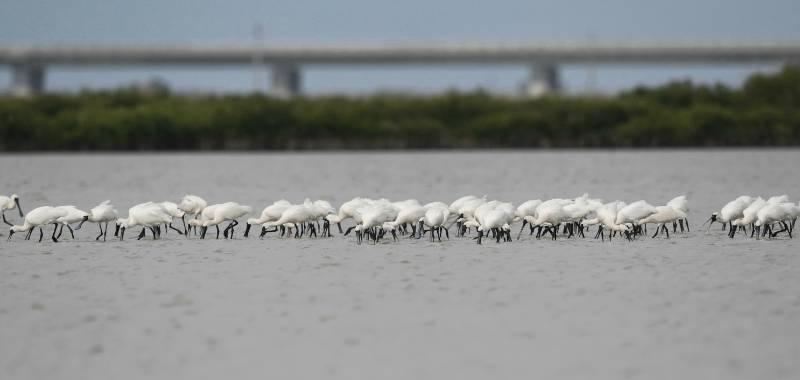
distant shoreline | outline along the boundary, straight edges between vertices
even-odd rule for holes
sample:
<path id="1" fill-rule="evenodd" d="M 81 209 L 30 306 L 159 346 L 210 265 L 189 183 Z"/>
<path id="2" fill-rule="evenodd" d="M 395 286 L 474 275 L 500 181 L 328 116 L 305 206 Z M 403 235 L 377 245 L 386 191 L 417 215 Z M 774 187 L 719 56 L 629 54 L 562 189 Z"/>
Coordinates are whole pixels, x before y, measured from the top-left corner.
<path id="1" fill-rule="evenodd" d="M 194 96 L 172 94 L 165 88 L 155 91 L 128 89 L 67 95 L 44 95 L 28 99 L 0 97 L 0 152 L 293 152 L 477 150 L 624 149 L 650 148 L 677 149 L 792 147 L 800 146 L 800 66 L 786 66 L 779 74 L 754 74 L 739 88 L 696 85 L 689 82 L 677 82 L 654 88 L 637 88 L 612 97 L 579 96 L 575 97 L 512 98 L 479 92 L 432 95 L 376 95 L 368 97 L 333 96 L 285 99 L 255 94 L 244 95 Z"/>

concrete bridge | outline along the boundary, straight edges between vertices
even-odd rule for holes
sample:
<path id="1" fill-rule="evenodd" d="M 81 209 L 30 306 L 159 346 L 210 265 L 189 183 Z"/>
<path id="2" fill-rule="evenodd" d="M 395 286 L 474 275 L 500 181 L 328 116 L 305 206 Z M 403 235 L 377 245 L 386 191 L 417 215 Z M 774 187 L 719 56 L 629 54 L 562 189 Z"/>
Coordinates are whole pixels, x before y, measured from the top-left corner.
<path id="1" fill-rule="evenodd" d="M 46 70 L 51 67 L 84 66 L 112 67 L 131 66 L 238 66 L 251 68 L 255 65 L 269 66 L 272 74 L 271 90 L 274 95 L 291 96 L 300 94 L 302 86 L 302 68 L 308 66 L 361 65 L 365 66 L 394 65 L 522 65 L 530 68 L 530 76 L 526 79 L 525 92 L 534 96 L 560 90 L 558 65 L 672 64 L 711 65 L 719 66 L 737 64 L 800 62 L 800 42 L 787 42 L 647 43 L 615 43 L 575 42 L 568 43 L 472 44 L 420 43 L 372 45 L 366 44 L 304 45 L 219 45 L 197 44 L 153 45 L 0 45 L 0 65 L 10 66 L 12 74 L 11 93 L 20 96 L 29 96 L 43 92 L 45 88 Z"/>

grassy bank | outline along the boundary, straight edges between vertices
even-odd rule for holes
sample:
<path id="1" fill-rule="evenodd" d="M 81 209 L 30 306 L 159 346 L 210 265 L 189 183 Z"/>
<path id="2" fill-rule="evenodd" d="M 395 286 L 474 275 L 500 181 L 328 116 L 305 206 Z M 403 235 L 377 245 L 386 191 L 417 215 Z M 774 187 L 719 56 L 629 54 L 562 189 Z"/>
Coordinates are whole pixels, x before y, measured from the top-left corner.
<path id="1" fill-rule="evenodd" d="M 538 99 L 519 99 L 499 97 L 483 93 L 451 93 L 434 96 L 377 95 L 370 97 L 317 97 L 286 100 L 257 95 L 203 96 L 173 95 L 166 91 L 145 94 L 134 90 L 87 92 L 75 95 L 47 95 L 30 99 L 0 98 L 0 151 L 46 150 L 184 150 L 207 149 L 309 149 L 561 147 L 785 146 L 800 145 L 800 67 L 787 67 L 775 75 L 753 75 L 740 89 L 721 86 L 700 86 L 687 82 L 678 82 L 655 88 L 639 88 L 611 97 L 553 97 Z"/>

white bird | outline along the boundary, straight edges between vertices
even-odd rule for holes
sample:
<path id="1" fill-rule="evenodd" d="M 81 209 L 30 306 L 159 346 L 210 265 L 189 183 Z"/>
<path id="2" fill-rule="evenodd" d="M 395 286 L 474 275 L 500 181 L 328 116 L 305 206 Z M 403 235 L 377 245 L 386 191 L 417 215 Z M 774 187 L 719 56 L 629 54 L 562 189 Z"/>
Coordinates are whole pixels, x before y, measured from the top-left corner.
<path id="1" fill-rule="evenodd" d="M 785 221 L 797 217 L 800 210 L 798 210 L 798 206 L 792 203 L 768 203 L 757 212 L 757 218 L 755 225 L 757 230 L 756 234 L 757 238 L 762 234 L 761 227 L 764 227 L 763 235 L 765 235 L 771 238 L 782 232 L 787 231 L 789 232 L 789 237 L 792 237 L 790 228 Z M 771 227 L 776 223 L 781 224 L 783 228 L 782 230 L 773 232 Z"/>
<path id="2" fill-rule="evenodd" d="M 604 229 L 609 229 L 608 237 L 610 241 L 612 237 L 617 232 L 624 233 L 627 238 L 629 229 L 627 225 L 621 224 L 616 224 L 616 220 L 619 210 L 628 205 L 621 201 L 613 201 L 605 204 L 596 210 L 596 217 L 592 219 L 588 219 L 581 223 L 585 225 L 598 225 L 598 230 L 595 236 L 595 240 L 599 236 L 603 241 L 605 238 Z"/>
<path id="3" fill-rule="evenodd" d="M 30 211 L 24 218 L 23 224 L 11 226 L 8 238 L 9 241 L 15 232 L 28 232 L 24 240 L 29 240 L 32 233 L 35 228 L 38 227 L 40 232 L 39 242 L 41 242 L 43 237 L 43 233 L 42 229 L 44 225 L 53 224 L 54 228 L 52 236 L 52 242 L 58 242 L 56 232 L 58 228 L 57 220 L 67 214 L 67 211 L 59 208 L 47 206 L 42 206 Z"/>
<path id="4" fill-rule="evenodd" d="M 388 202 L 375 202 L 374 204 L 365 206 L 361 208 L 357 211 L 361 218 L 361 222 L 355 226 L 355 230 L 358 243 L 361 243 L 365 234 L 372 239 L 375 244 L 378 240 L 379 227 L 382 227 L 384 223 L 392 221 L 396 219 L 398 212 L 394 205 Z"/>
<path id="5" fill-rule="evenodd" d="M 21 219 L 24 215 L 24 214 L 21 208 L 19 198 L 16 194 L 9 196 L 0 196 L 0 210 L 2 213 L 2 218 L 3 222 L 10 226 L 13 224 L 7 221 L 5 215 L 5 211 L 14 209 L 15 207 L 18 211 Z"/>
<path id="6" fill-rule="evenodd" d="M 581 223 L 586 219 L 595 216 L 596 210 L 603 206 L 602 200 L 596 199 L 590 199 L 586 193 L 582 196 L 577 198 L 571 203 L 564 205 L 563 209 L 569 216 L 566 227 L 569 233 L 568 238 L 574 235 L 576 226 L 578 230 L 577 234 L 582 237 L 585 237 L 583 231 L 585 225 Z"/>
<path id="7" fill-rule="evenodd" d="M 424 206 L 426 210 L 424 216 L 418 220 L 417 238 L 421 238 L 422 232 L 425 225 L 429 226 L 431 234 L 430 240 L 434 241 L 434 233 L 437 233 L 439 241 L 441 241 L 441 233 L 443 228 L 449 240 L 449 233 L 445 226 L 450 213 L 448 206 L 440 202 L 433 202 Z"/>
<path id="8" fill-rule="evenodd" d="M 268 232 L 273 232 L 277 231 L 279 227 L 282 228 L 282 232 L 281 235 L 283 235 L 283 228 L 295 228 L 295 238 L 300 238 L 300 226 L 313 218 L 314 215 L 312 210 L 304 205 L 291 205 L 285 209 L 277 220 L 267 222 L 263 224 L 264 228 L 261 235 L 263 237 Z M 275 227 L 275 230 L 268 230 L 267 227 Z"/>
<path id="9" fill-rule="evenodd" d="M 685 195 L 680 195 L 667 202 L 666 206 L 670 207 L 683 213 L 688 216 L 678 220 L 677 222 L 680 226 L 681 232 L 685 231 L 684 230 L 684 223 L 687 231 L 689 231 L 688 212 L 689 214 L 688 200 Z M 673 222 L 673 232 L 677 232 L 677 226 Z"/>
<path id="10" fill-rule="evenodd" d="M 459 213 L 459 209 L 466 203 L 474 200 L 479 199 L 479 198 L 473 195 L 467 195 L 459 198 L 454 201 L 450 204 L 448 208 L 450 212 L 450 213 L 457 214 Z"/>
<path id="11" fill-rule="evenodd" d="M 356 197 L 349 201 L 344 203 L 340 206 L 338 214 L 329 215 L 325 218 L 331 223 L 335 223 L 338 228 L 340 233 L 344 233 L 341 224 L 342 221 L 349 218 L 353 218 L 356 214 L 359 208 L 374 202 L 373 200 L 366 198 Z"/>
<path id="12" fill-rule="evenodd" d="M 202 198 L 196 195 L 186 194 L 179 203 L 178 206 L 179 209 L 187 214 L 194 215 L 196 220 L 201 214 L 208 205 L 206 201 Z M 194 229 L 196 235 L 196 225 Z"/>
<path id="13" fill-rule="evenodd" d="M 183 235 L 188 232 L 187 227 L 185 220 L 185 216 L 186 212 L 181 209 L 176 203 L 166 201 L 159 203 L 165 210 L 173 219 L 167 224 L 165 224 L 165 234 L 169 228 L 177 232 L 178 234 Z M 172 224 L 175 218 L 180 218 L 183 224 L 184 230 L 182 231 L 174 227 Z"/>
<path id="14" fill-rule="evenodd" d="M 456 223 L 457 227 L 456 236 L 463 236 L 468 230 L 465 224 L 469 221 L 474 221 L 475 217 L 475 213 L 478 208 L 487 203 L 486 196 L 479 198 L 476 197 L 463 202 L 456 208 L 456 212 L 451 212 L 451 216 L 456 216 Z M 472 226 L 474 223 L 470 223 Z M 475 225 L 476 229 L 477 225 Z"/>
<path id="15" fill-rule="evenodd" d="M 553 240 L 557 239 L 558 228 L 560 224 L 570 221 L 571 216 L 564 210 L 564 206 L 572 203 L 572 200 L 555 198 L 545 201 L 537 207 L 535 215 L 533 218 L 529 218 L 529 221 L 534 227 L 538 227 L 537 238 L 542 232 L 542 227 L 545 227 L 545 232 L 549 231 Z"/>
<path id="16" fill-rule="evenodd" d="M 195 215 L 199 215 L 208 205 L 206 201 L 202 198 L 198 196 L 194 195 L 186 194 L 178 204 L 178 208 L 188 214 Z"/>
<path id="17" fill-rule="evenodd" d="M 108 199 L 100 204 L 91 209 L 89 213 L 89 222 L 97 223 L 100 229 L 100 234 L 96 238 L 97 241 L 101 236 L 106 241 L 109 223 L 118 219 L 118 212 L 110 202 Z M 102 222 L 105 223 L 105 231 L 104 231 Z"/>
<path id="18" fill-rule="evenodd" d="M 755 233 L 754 223 L 757 219 L 757 214 L 759 210 L 768 204 L 762 197 L 758 197 L 750 203 L 742 212 L 742 216 L 736 219 L 731 222 L 732 226 L 729 231 L 728 234 L 730 238 L 734 238 L 737 230 L 744 229 L 746 234 L 746 226 L 751 224 L 751 238 Z"/>
<path id="19" fill-rule="evenodd" d="M 237 219 L 252 212 L 252 207 L 241 205 L 235 202 L 227 202 L 225 203 L 209 206 L 206 208 L 212 208 L 213 213 L 207 217 L 205 211 L 203 212 L 204 220 L 199 221 L 199 224 L 202 228 L 201 239 L 204 239 L 209 226 L 217 226 L 217 240 L 219 237 L 219 224 L 228 221 L 230 221 L 229 225 L 225 228 L 223 236 L 227 239 L 228 237 L 228 231 L 230 231 L 230 238 L 233 238 L 234 228 L 238 223 Z M 198 222 L 197 220 L 190 221 L 190 225 L 193 222 Z"/>
<path id="20" fill-rule="evenodd" d="M 248 237 L 250 229 L 252 225 L 263 225 L 268 222 L 278 220 L 286 209 L 293 205 L 286 200 L 279 200 L 264 208 L 261 214 L 258 218 L 251 218 L 247 220 L 246 231 L 245 229 L 244 237 Z M 262 238 L 265 230 L 262 227 Z"/>
<path id="21" fill-rule="evenodd" d="M 708 231 L 714 222 L 721 222 L 724 231 L 727 224 L 731 223 L 734 220 L 742 217 L 744 209 L 748 207 L 754 200 L 751 196 L 743 195 L 724 205 L 719 213 L 715 212 L 711 216 L 705 223 L 709 223 L 707 230 Z"/>
<path id="22" fill-rule="evenodd" d="M 417 202 L 414 204 L 407 204 L 403 207 L 399 209 L 396 217 L 394 221 L 389 221 L 384 224 L 384 230 L 392 231 L 392 235 L 396 237 L 395 229 L 399 226 L 412 225 L 412 230 L 411 235 L 412 237 L 416 236 L 416 230 L 419 219 L 423 217 L 426 209 Z M 402 232 L 406 232 L 404 228 Z"/>
<path id="23" fill-rule="evenodd" d="M 491 231 L 495 233 L 496 241 L 499 242 L 502 237 L 505 241 L 510 241 L 510 232 L 509 221 L 514 219 L 512 211 L 505 207 L 495 207 L 484 213 L 481 213 L 477 220 L 479 222 L 477 244 L 481 244 L 482 238 L 485 234 Z"/>
<path id="24" fill-rule="evenodd" d="M 667 238 L 669 238 L 669 233 L 666 224 L 681 220 L 686 217 L 686 214 L 679 210 L 669 206 L 659 206 L 654 208 L 656 212 L 640 220 L 635 224 L 642 225 L 649 223 L 653 223 L 657 224 L 655 234 L 651 237 L 654 238 L 658 235 L 660 230 L 666 234 Z"/>
<path id="25" fill-rule="evenodd" d="M 331 237 L 330 228 L 330 223 L 327 218 L 327 216 L 336 214 L 336 210 L 331 204 L 331 203 L 325 200 L 317 200 L 312 203 L 312 218 L 317 224 L 318 228 L 320 219 L 323 222 L 321 234 L 322 237 Z M 316 232 L 312 225 L 312 229 L 311 233 L 316 237 Z"/>
<path id="26" fill-rule="evenodd" d="M 141 226 L 142 228 L 137 240 L 142 239 L 145 235 L 145 229 L 150 229 L 153 235 L 154 240 L 160 237 L 159 229 L 161 224 L 168 223 L 172 220 L 172 216 L 160 204 L 152 202 L 141 203 L 130 208 L 128 213 L 128 217 L 117 219 L 120 240 L 124 240 L 124 236 L 126 229 L 136 226 Z"/>
<path id="27" fill-rule="evenodd" d="M 641 225 L 637 222 L 644 219 L 657 212 L 656 208 L 643 200 L 640 200 L 627 205 L 619 210 L 616 221 L 616 225 L 625 224 L 630 224 L 634 235 L 635 236 L 643 231 L 640 230 Z"/>
<path id="28" fill-rule="evenodd" d="M 537 208 L 542 204 L 542 200 L 537 199 L 533 200 L 529 200 L 519 205 L 515 212 L 515 217 L 522 220 L 522 225 L 519 231 L 517 239 L 519 240 L 521 236 L 522 232 L 524 228 L 529 222 L 528 217 L 532 217 L 535 215 Z M 533 226 L 531 226 L 531 233 L 533 230 Z"/>
<path id="29" fill-rule="evenodd" d="M 89 213 L 78 209 L 74 206 L 69 205 L 67 206 L 62 206 L 56 207 L 66 211 L 66 214 L 55 221 L 61 225 L 57 238 L 61 238 L 60 237 L 63 231 L 63 227 L 66 225 L 71 235 L 73 240 L 75 239 L 73 229 L 70 225 L 75 223 L 79 223 L 75 230 L 81 229 L 83 224 L 89 219 Z"/>

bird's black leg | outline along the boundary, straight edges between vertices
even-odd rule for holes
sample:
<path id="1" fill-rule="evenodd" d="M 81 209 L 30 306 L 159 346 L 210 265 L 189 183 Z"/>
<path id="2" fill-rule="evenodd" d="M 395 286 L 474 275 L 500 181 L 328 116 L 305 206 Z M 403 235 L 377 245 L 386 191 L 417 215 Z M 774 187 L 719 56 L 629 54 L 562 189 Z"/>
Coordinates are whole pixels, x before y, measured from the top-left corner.
<path id="1" fill-rule="evenodd" d="M 58 224 L 53 224 L 54 226 L 53 235 L 51 237 L 52 241 L 57 243 L 58 242 L 58 238 L 56 236 L 56 229 L 58 228 Z M 41 241 L 41 236 L 40 239 Z M 63 227 L 62 228 L 63 230 Z"/>
<path id="2" fill-rule="evenodd" d="M 228 239 L 228 232 L 230 229 L 232 224 L 233 224 L 232 222 L 227 225 L 223 231 L 223 237 L 226 239 Z"/>
<path id="3" fill-rule="evenodd" d="M 68 229 L 71 235 L 71 238 L 74 240 L 75 239 L 73 230 L 69 224 L 67 224 Z M 62 228 L 63 230 L 63 227 Z"/>
<path id="4" fill-rule="evenodd" d="M 237 220 L 233 220 L 230 225 L 229 227 L 230 229 L 229 234 L 229 238 L 232 239 L 234 238 L 235 227 L 238 226 L 239 222 Z"/>
<path id="5" fill-rule="evenodd" d="M 177 232 L 179 235 L 183 235 L 183 232 L 180 230 L 176 228 L 170 223 L 169 222 L 168 228 L 173 230 Z M 166 229 L 165 227 L 165 231 L 166 233 Z"/>
<path id="6" fill-rule="evenodd" d="M 99 241 L 100 237 L 104 236 L 103 235 L 103 231 L 102 224 L 100 223 L 98 223 L 98 226 L 100 230 L 100 234 L 96 237 L 96 241 Z"/>
<path id="7" fill-rule="evenodd" d="M 145 227 L 143 227 L 141 231 L 140 232 L 140 233 L 137 238 L 137 240 L 142 240 L 140 239 L 144 238 L 145 234 Z"/>
<path id="8" fill-rule="evenodd" d="M 13 224 L 7 221 L 5 215 L 3 211 L 2 216 L 2 218 L 3 222 L 9 226 L 13 226 Z"/>
<path id="9" fill-rule="evenodd" d="M 527 223 L 527 220 L 523 219 L 523 222 L 518 234 L 518 238 L 517 239 L 519 240 L 521 236 L 523 230 Z"/>
<path id="10" fill-rule="evenodd" d="M 216 239 L 219 239 L 219 235 L 220 231 L 219 229 L 219 225 L 217 225 L 219 224 L 215 225 L 217 233 L 216 235 Z"/>

